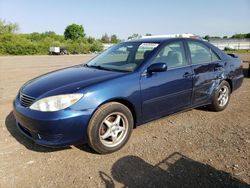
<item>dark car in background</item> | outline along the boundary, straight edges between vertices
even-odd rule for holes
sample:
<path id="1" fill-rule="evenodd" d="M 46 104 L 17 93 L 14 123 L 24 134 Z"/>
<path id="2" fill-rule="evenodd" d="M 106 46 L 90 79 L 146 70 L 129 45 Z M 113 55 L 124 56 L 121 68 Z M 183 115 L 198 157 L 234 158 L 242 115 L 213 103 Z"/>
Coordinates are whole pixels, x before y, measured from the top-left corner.
<path id="1" fill-rule="evenodd" d="M 103 153 L 113 152 L 125 145 L 135 127 L 155 119 L 187 109 L 205 106 L 215 111 L 223 111 L 227 106 L 232 92 L 241 86 L 243 80 L 242 67 L 242 61 L 235 56 L 226 54 L 209 43 L 201 40 L 186 38 L 147 38 L 120 43 L 108 49 L 84 65 L 79 65 L 51 72 L 27 82 L 20 90 L 14 102 L 14 114 L 20 131 L 38 144 L 52 147 L 83 143 L 87 142 L 96 152 Z"/>

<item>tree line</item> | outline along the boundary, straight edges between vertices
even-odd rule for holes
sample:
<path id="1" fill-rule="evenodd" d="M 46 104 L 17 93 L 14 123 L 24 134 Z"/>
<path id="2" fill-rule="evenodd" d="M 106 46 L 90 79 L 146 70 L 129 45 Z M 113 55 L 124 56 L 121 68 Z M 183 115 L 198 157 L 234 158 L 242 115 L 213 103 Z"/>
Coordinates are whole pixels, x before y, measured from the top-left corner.
<path id="1" fill-rule="evenodd" d="M 45 54 L 49 54 L 49 47 L 53 46 L 60 47 L 66 49 L 68 53 L 75 54 L 82 54 L 101 51 L 103 48 L 102 41 L 99 39 L 95 39 L 94 37 L 88 36 L 84 33 L 84 29 L 82 25 L 73 24 L 69 25 L 65 28 L 64 35 L 59 35 L 52 31 L 48 31 L 41 33 L 35 32 L 28 34 L 23 34 L 17 33 L 19 28 L 17 23 L 6 22 L 0 19 L 0 55 L 26 55 Z M 114 41 L 114 35 L 112 38 L 112 42 L 118 42 L 118 39 Z"/>
<path id="2" fill-rule="evenodd" d="M 219 39 L 250 39 L 250 33 L 245 33 L 247 34 L 235 34 L 231 36 L 225 36 L 221 37 L 217 36 L 211 36 L 207 35 L 203 37 L 204 39 L 210 41 L 208 40 Z"/>

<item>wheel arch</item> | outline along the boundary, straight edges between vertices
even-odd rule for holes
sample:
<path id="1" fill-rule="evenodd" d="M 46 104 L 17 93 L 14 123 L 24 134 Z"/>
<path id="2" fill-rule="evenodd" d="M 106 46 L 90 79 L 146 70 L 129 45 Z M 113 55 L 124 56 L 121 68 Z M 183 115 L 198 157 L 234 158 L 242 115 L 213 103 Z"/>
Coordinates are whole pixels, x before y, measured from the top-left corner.
<path id="1" fill-rule="evenodd" d="M 136 128 L 137 122 L 137 113 L 134 105 L 129 100 L 122 98 L 114 98 L 107 100 L 103 102 L 97 107 L 95 111 L 98 109 L 99 109 L 99 107 L 105 104 L 112 102 L 117 102 L 122 104 L 128 108 L 132 114 L 134 123 L 133 128 Z"/>
<path id="2" fill-rule="evenodd" d="M 230 93 L 232 93 L 233 89 L 233 84 L 231 79 L 225 79 L 224 81 L 228 82 L 228 83 L 230 86 Z"/>

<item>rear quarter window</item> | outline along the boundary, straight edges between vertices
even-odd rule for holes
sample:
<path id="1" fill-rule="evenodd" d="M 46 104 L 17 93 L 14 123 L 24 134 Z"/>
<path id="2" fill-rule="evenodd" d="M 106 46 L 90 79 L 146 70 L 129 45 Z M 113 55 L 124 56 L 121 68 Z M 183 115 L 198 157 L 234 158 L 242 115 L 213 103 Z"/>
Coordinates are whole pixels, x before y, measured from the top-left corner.
<path id="1" fill-rule="evenodd" d="M 192 64 L 199 64 L 212 62 L 217 61 L 219 60 L 218 56 L 208 47 L 200 42 L 194 41 L 188 41 L 188 48 L 189 46 L 191 56 Z"/>

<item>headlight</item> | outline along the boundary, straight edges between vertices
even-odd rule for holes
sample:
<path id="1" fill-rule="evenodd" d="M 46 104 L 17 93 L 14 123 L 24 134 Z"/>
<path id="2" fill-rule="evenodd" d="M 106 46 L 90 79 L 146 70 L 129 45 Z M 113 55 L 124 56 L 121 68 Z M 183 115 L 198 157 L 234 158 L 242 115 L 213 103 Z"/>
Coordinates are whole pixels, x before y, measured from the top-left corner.
<path id="1" fill-rule="evenodd" d="M 58 111 L 66 108 L 72 105 L 82 98 L 83 96 L 83 94 L 78 93 L 76 94 L 70 94 L 53 96 L 44 98 L 39 100 L 34 103 L 29 107 L 30 109 L 39 111 L 48 112 Z"/>

